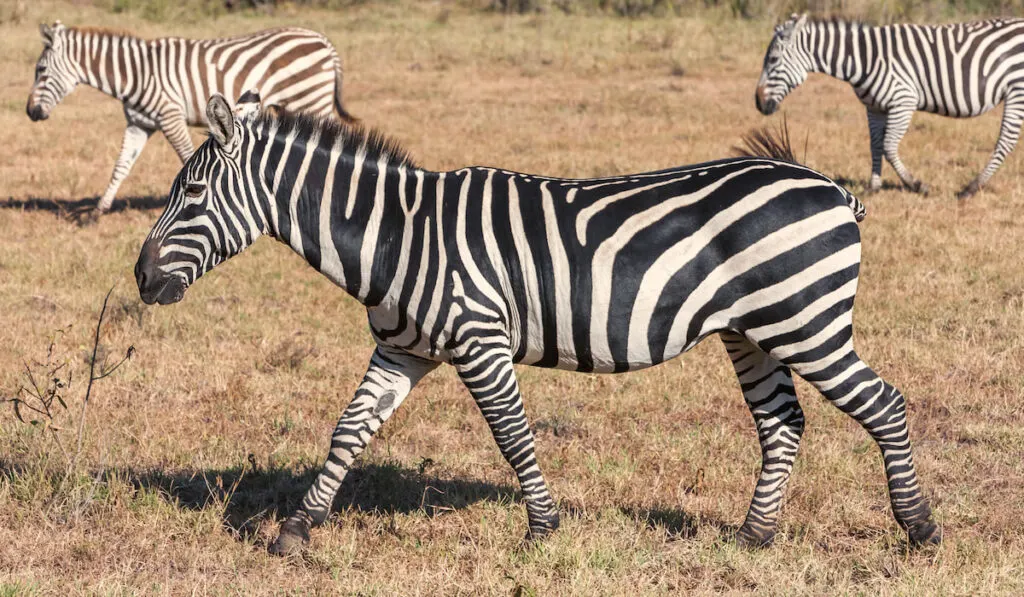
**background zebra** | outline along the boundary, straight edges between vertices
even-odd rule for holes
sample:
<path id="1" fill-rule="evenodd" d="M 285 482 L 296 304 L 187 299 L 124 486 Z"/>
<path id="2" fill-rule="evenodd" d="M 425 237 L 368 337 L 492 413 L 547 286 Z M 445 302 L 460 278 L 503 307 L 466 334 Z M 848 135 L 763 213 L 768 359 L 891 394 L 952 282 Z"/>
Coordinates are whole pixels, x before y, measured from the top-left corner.
<path id="1" fill-rule="evenodd" d="M 755 97 L 757 107 L 764 115 L 774 113 L 787 94 L 803 82 L 809 72 L 821 72 L 850 83 L 867 109 L 872 158 L 871 191 L 880 189 L 883 154 L 907 188 L 926 194 L 929 186 L 914 177 L 899 158 L 898 145 L 908 129 L 914 111 L 921 110 L 953 117 L 980 116 L 1005 100 L 1004 113 L 997 145 L 983 171 L 956 195 L 963 200 L 977 192 L 997 170 L 1017 142 L 1024 114 L 1024 19 L 1002 19 L 940 26 L 896 25 L 878 27 L 844 21 L 809 21 L 805 13 L 777 26 L 765 57 Z"/>
<path id="2" fill-rule="evenodd" d="M 187 125 L 205 125 L 205 103 L 214 92 L 236 97 L 246 89 L 258 89 L 269 105 L 327 116 L 335 111 L 346 120 L 352 119 L 342 106 L 342 68 L 338 55 L 328 39 L 317 32 L 296 28 L 268 30 L 240 37 L 210 40 L 192 40 L 177 38 L 141 39 L 128 34 L 98 29 L 66 27 L 58 21 L 52 26 L 40 25 L 44 49 L 36 65 L 35 80 L 27 105 L 27 114 L 34 121 L 47 119 L 55 106 L 79 84 L 87 84 L 122 101 L 127 122 L 121 149 L 109 185 L 97 205 L 100 212 L 109 210 L 118 189 L 153 132 L 161 130 L 184 163 L 194 149 Z"/>
<path id="3" fill-rule="evenodd" d="M 867 429 L 882 449 L 894 515 L 914 543 L 941 541 L 918 483 L 911 453 L 903 395 L 860 361 L 852 346 L 852 312 L 860 261 L 860 238 L 854 212 L 859 204 L 834 182 L 800 165 L 767 158 L 739 158 L 643 174 L 591 180 L 553 179 L 489 168 L 433 172 L 416 167 L 402 150 L 381 135 L 301 115 L 260 113 L 258 95 L 245 94 L 234 113 L 223 97 L 215 96 L 207 107 L 211 136 L 187 162 L 172 186 L 167 207 L 143 244 L 135 275 L 144 302 L 176 303 L 197 278 L 267 233 L 289 245 L 313 266 L 365 305 L 377 347 L 353 400 L 337 424 L 325 466 L 270 550 L 286 554 L 308 543 L 311 525 L 322 523 L 353 460 L 421 378 L 443 362 L 453 365 L 481 410 L 501 451 L 518 476 L 527 508 L 530 538 L 545 536 L 559 526 L 558 513 L 535 458 L 534 443 L 517 384 L 513 363 L 604 373 L 638 370 L 676 357 L 712 333 L 722 336 L 757 427 L 763 456 L 762 471 L 738 541 L 749 546 L 771 543 L 782 496 L 805 423 L 789 372 L 794 370 Z"/>

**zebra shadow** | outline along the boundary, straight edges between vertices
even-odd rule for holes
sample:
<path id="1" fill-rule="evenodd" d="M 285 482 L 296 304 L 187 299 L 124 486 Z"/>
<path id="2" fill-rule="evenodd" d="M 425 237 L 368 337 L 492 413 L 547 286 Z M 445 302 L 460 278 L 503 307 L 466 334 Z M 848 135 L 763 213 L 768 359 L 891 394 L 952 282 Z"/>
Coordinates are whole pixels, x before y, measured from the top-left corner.
<path id="1" fill-rule="evenodd" d="M 185 470 L 168 473 L 155 469 L 112 468 L 88 477 L 109 484 L 128 484 L 184 511 L 217 511 L 221 518 L 224 530 L 242 541 L 259 540 L 261 528 L 269 521 L 282 520 L 294 512 L 320 469 L 315 466 L 299 473 L 287 468 L 261 469 L 250 465 L 219 469 Z M 335 500 L 332 512 L 367 514 L 387 522 L 395 514 L 423 513 L 431 517 L 441 517 L 483 501 L 492 501 L 511 507 L 522 502 L 519 490 L 511 485 L 456 478 L 443 478 L 426 474 L 425 469 L 430 463 L 428 458 L 419 467 L 410 468 L 394 462 L 372 463 L 354 466 L 347 476 Z M 655 533 L 665 533 L 670 541 L 694 538 L 701 528 L 713 528 L 724 539 L 730 540 L 738 528 L 707 515 L 694 516 L 674 506 L 653 505 L 620 506 L 616 507 L 620 514 L 635 521 L 637 525 Z M 598 505 L 592 507 L 569 500 L 560 500 L 559 507 L 562 516 L 591 524 L 602 515 L 587 512 L 605 507 Z M 33 466 L 0 459 L 0 477 L 11 481 L 38 473 Z M 51 485 L 58 486 L 57 473 Z M 329 519 L 327 525 L 338 523 Z"/>
<path id="2" fill-rule="evenodd" d="M 240 466 L 218 470 L 187 470 L 169 474 L 155 470 L 136 473 L 129 471 L 111 471 L 109 475 L 128 481 L 138 489 L 154 491 L 180 509 L 198 511 L 216 508 L 221 510 L 225 529 L 243 540 L 256 537 L 264 523 L 285 518 L 294 512 L 319 471 L 318 466 L 299 473 L 286 468 L 263 470 L 249 466 Z M 509 504 L 521 501 L 518 491 L 509 485 L 470 480 L 432 476 L 424 472 L 424 466 L 409 468 L 396 463 L 386 462 L 357 465 L 350 470 L 335 500 L 332 512 L 357 512 L 387 518 L 395 514 L 422 512 L 430 516 L 442 516 L 481 501 L 495 501 Z"/>
<path id="3" fill-rule="evenodd" d="M 179 508 L 194 511 L 220 507 L 225 529 L 243 540 L 257 537 L 263 524 L 270 520 L 282 520 L 294 512 L 320 469 L 316 467 L 297 473 L 285 468 L 261 470 L 249 466 L 218 470 L 186 471 L 168 475 L 158 471 L 152 471 L 130 478 L 137 487 L 156 491 Z M 368 514 L 386 520 L 396 514 L 420 513 L 432 517 L 440 517 L 483 501 L 493 501 L 509 507 L 523 502 L 518 488 L 508 484 L 496 484 L 477 480 L 431 476 L 423 471 L 431 463 L 428 459 L 415 469 L 394 462 L 372 463 L 354 466 L 347 475 L 334 502 L 332 512 Z M 724 539 L 731 540 L 739 527 L 705 515 L 695 516 L 673 506 L 620 506 L 617 511 L 650 531 L 664 533 L 672 540 L 693 539 L 701 528 L 712 528 Z M 587 506 L 570 500 L 560 500 L 558 509 L 563 517 L 586 521 L 593 518 Z"/>
<path id="4" fill-rule="evenodd" d="M 624 506 L 619 508 L 619 512 L 625 516 L 631 518 L 651 531 L 664 533 L 670 540 L 682 540 L 695 538 L 700 528 L 710 528 L 715 530 L 721 539 L 732 540 L 740 526 L 727 523 L 717 518 L 704 515 L 695 516 L 677 507 L 660 505 L 652 506 Z"/>
<path id="5" fill-rule="evenodd" d="M 82 225 L 86 225 L 97 222 L 99 215 L 95 210 L 98 198 L 83 198 L 77 199 L 41 197 L 30 197 L 23 199 L 9 198 L 5 201 L 0 200 L 0 209 L 23 211 L 43 211 L 52 213 L 62 218 Z M 115 199 L 108 213 L 114 213 L 130 211 L 149 211 L 163 209 L 166 204 L 166 196 L 135 196 Z"/>

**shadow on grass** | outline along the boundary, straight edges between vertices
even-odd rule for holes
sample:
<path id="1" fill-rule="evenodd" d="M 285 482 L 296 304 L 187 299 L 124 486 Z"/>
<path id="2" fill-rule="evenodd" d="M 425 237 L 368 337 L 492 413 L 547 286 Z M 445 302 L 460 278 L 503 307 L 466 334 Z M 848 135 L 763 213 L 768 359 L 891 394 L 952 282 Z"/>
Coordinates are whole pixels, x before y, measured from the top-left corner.
<path id="1" fill-rule="evenodd" d="M 137 472 L 125 471 L 111 471 L 110 475 L 126 480 L 137 487 L 157 491 L 181 509 L 198 510 L 209 508 L 223 508 L 224 523 L 227 529 L 244 539 L 255 535 L 266 519 L 283 519 L 294 512 L 320 469 L 311 469 L 297 474 L 288 469 L 254 470 L 248 466 L 222 470 L 190 471 L 168 474 L 158 471 Z M 348 474 L 334 503 L 333 511 L 355 511 L 387 516 L 421 511 L 433 515 L 442 515 L 485 500 L 511 503 L 519 500 L 516 489 L 510 486 L 471 480 L 437 478 L 394 463 L 356 465 Z"/>
<path id="2" fill-rule="evenodd" d="M 620 512 L 624 515 L 634 519 L 653 531 L 663 530 L 672 539 L 689 539 L 694 538 L 701 527 L 708 527 L 715 528 L 722 539 L 732 540 L 739 527 L 714 518 L 710 518 L 705 516 L 697 517 L 675 507 L 653 506 L 655 507 L 619 507 Z"/>
<path id="3" fill-rule="evenodd" d="M 299 473 L 285 467 L 265 470 L 249 466 L 240 466 L 219 470 L 187 470 L 169 473 L 157 470 L 107 469 L 100 478 L 109 483 L 128 483 L 137 489 L 152 492 L 179 509 L 193 511 L 212 509 L 220 511 L 225 529 L 243 541 L 257 537 L 261 526 L 268 520 L 282 520 L 294 512 L 319 470 L 318 466 Z M 333 512 L 351 511 L 385 517 L 422 511 L 430 516 L 442 516 L 482 501 L 512 504 L 522 501 L 518 489 L 509 485 L 472 480 L 439 478 L 394 462 L 360 464 L 349 472 L 334 503 Z M 693 538 L 701 527 L 716 528 L 722 538 L 731 540 L 738 527 L 704 516 L 696 517 L 675 507 L 619 506 L 620 513 L 657 532 L 666 532 L 671 540 Z M 32 474 L 31 467 L 0 458 L 0 476 L 11 480 Z M 559 506 L 563 517 L 586 519 L 587 507 L 563 499 Z M 84 475 L 81 479 L 87 483 L 94 475 Z"/>
<path id="4" fill-rule="evenodd" d="M 94 221 L 98 214 L 94 210 L 99 198 L 86 198 L 78 199 L 30 197 L 26 199 L 18 199 L 10 198 L 5 201 L 0 201 L 0 209 L 31 211 L 45 211 L 84 224 Z M 166 196 L 140 196 L 115 199 L 108 213 L 116 213 L 130 210 L 143 211 L 162 209 L 166 204 Z"/>
<path id="5" fill-rule="evenodd" d="M 862 179 L 857 179 L 838 176 L 831 178 L 834 182 L 852 191 L 857 191 L 859 195 L 869 196 L 874 193 L 868 190 L 869 181 Z M 886 191 L 893 190 L 916 194 L 900 182 L 896 182 L 889 180 L 883 180 L 880 191 Z"/>

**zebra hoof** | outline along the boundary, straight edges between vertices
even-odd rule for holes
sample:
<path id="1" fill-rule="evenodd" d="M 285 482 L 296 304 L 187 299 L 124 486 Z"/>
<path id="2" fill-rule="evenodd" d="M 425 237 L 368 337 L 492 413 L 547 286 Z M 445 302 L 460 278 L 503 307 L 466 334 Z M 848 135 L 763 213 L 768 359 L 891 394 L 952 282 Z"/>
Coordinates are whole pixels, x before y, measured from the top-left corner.
<path id="1" fill-rule="evenodd" d="M 556 512 L 554 515 L 535 521 L 530 522 L 524 541 L 527 544 L 535 543 L 543 540 L 552 534 L 559 528 L 560 524 L 559 516 Z"/>
<path id="2" fill-rule="evenodd" d="M 962 201 L 968 199 L 974 195 L 980 190 L 980 186 L 974 181 L 972 182 L 959 192 L 958 192 L 956 196 L 958 200 Z"/>
<path id="3" fill-rule="evenodd" d="M 942 541 L 942 535 L 940 527 L 929 518 L 922 522 L 907 528 L 907 532 L 910 542 L 913 546 L 918 546 L 939 545 Z"/>
<path id="4" fill-rule="evenodd" d="M 737 531 L 735 537 L 736 543 L 741 548 L 749 550 L 756 550 L 771 547 L 774 542 L 775 534 L 775 530 L 769 530 L 760 532 L 745 524 Z"/>
<path id="5" fill-rule="evenodd" d="M 268 548 L 269 553 L 280 556 L 287 556 L 301 552 L 309 543 L 310 539 L 309 526 L 300 521 L 288 519 L 281 527 L 278 537 Z"/>
<path id="6" fill-rule="evenodd" d="M 913 189 L 915 192 L 920 194 L 923 196 L 927 196 L 930 191 L 930 186 L 920 181 L 917 181 L 914 186 Z"/>

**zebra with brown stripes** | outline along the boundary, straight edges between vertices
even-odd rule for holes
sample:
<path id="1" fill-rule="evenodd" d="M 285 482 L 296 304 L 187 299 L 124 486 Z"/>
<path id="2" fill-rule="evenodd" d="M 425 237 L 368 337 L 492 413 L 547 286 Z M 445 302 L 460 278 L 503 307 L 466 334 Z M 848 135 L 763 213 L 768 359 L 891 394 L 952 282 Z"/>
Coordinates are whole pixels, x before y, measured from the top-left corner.
<path id="1" fill-rule="evenodd" d="M 88 85 L 122 101 L 127 124 L 109 185 L 96 206 L 101 213 L 110 209 L 116 193 L 153 132 L 161 130 L 184 163 L 195 150 L 187 126 L 206 126 L 205 106 L 210 95 L 218 93 L 237 98 L 244 90 L 257 89 L 269 106 L 327 116 L 335 112 L 344 120 L 353 120 L 342 105 L 342 67 L 338 54 L 326 36 L 307 29 L 289 28 L 267 30 L 239 37 L 205 40 L 174 38 L 143 39 L 130 34 L 94 28 L 66 27 L 57 20 L 52 26 L 40 25 L 44 49 L 36 65 L 34 82 L 26 109 L 32 121 L 46 120 L 57 104 L 80 84 Z"/>

